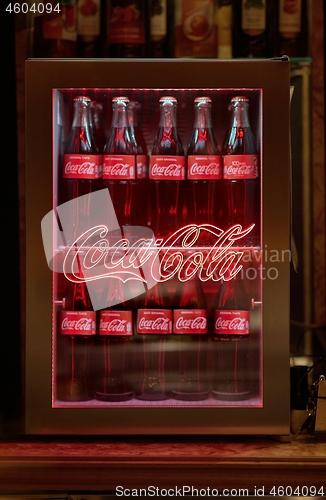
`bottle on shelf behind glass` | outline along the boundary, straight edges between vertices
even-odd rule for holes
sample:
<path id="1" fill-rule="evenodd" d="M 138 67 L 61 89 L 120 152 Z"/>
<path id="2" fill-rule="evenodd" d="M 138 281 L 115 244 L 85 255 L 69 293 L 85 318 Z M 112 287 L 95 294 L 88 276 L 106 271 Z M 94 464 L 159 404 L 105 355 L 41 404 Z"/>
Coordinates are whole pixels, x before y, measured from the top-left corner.
<path id="1" fill-rule="evenodd" d="M 274 56 L 286 55 L 292 58 L 295 57 L 304 57 L 308 56 L 308 20 L 309 18 L 306 0 L 278 0 L 277 18 L 276 23 L 277 27 L 275 36 L 276 38 Z"/>
<path id="2" fill-rule="evenodd" d="M 112 106 L 113 112 L 111 124 L 103 155 L 103 170 L 102 177 L 104 185 L 109 189 L 118 221 L 121 227 L 133 225 L 140 226 L 145 225 L 147 213 L 144 209 L 144 200 L 146 200 L 145 185 L 137 176 L 137 145 L 129 125 L 128 106 L 130 101 L 126 96 L 112 98 Z"/>
<path id="3" fill-rule="evenodd" d="M 273 53 L 273 0 L 236 0 L 233 4 L 233 57 L 238 58 L 263 58 L 272 57 Z"/>
<path id="4" fill-rule="evenodd" d="M 213 338 L 214 380 L 212 386 L 212 394 L 214 398 L 222 400 L 244 400 L 250 398 L 250 365 L 249 361 L 250 351 L 249 347 L 250 325 L 250 314 L 251 304 L 240 272 L 234 277 L 227 276 L 227 280 L 222 280 L 216 299 L 214 310 Z"/>
<path id="5" fill-rule="evenodd" d="M 160 109 L 160 114 L 159 127 L 156 138 L 152 147 L 150 162 L 150 178 L 153 182 L 152 197 L 152 212 L 156 214 L 157 219 L 154 223 L 154 232 L 156 236 L 168 236 L 175 232 L 182 224 L 184 196 L 185 164 L 184 148 L 178 134 L 177 125 L 177 98 L 170 96 L 164 96 L 159 99 Z"/>
<path id="6" fill-rule="evenodd" d="M 32 51 L 34 57 L 52 57 L 61 58 L 68 57 L 72 58 L 77 56 L 77 0 L 52 0 L 46 4 L 46 8 L 42 14 L 36 13 L 34 17 L 33 40 L 33 46 Z M 52 6 L 51 10 L 49 7 L 50 3 Z"/>
<path id="7" fill-rule="evenodd" d="M 77 237 L 84 231 L 89 229 L 89 220 L 91 213 L 90 199 L 86 196 L 79 198 L 84 195 L 89 195 L 100 187 L 99 180 L 101 172 L 101 164 L 102 158 L 98 151 L 93 135 L 90 119 L 90 110 L 91 98 L 84 96 L 78 96 L 74 98 L 74 112 L 72 126 L 65 146 L 64 153 L 62 171 L 62 176 L 59 180 L 59 185 L 58 204 L 73 200 L 71 217 L 73 232 L 70 236 Z"/>
<path id="8" fill-rule="evenodd" d="M 172 333 L 172 310 L 165 286 L 161 283 L 156 283 L 152 288 L 148 289 L 138 310 L 137 317 L 137 334 L 142 336 L 143 360 L 142 371 L 143 375 L 141 388 L 137 390 L 136 398 L 143 400 L 156 401 L 169 399 L 169 391 L 166 385 L 165 375 L 166 363 L 166 347 L 167 339 Z"/>
<path id="9" fill-rule="evenodd" d="M 198 401 L 206 399 L 209 393 L 207 374 L 208 332 L 207 306 L 204 294 L 199 280 L 196 276 L 184 282 L 180 282 L 177 288 L 175 297 L 173 315 L 173 325 L 174 341 L 178 355 L 178 379 L 176 382 L 176 386 L 172 392 L 172 397 L 179 400 L 192 401 Z"/>
<path id="10" fill-rule="evenodd" d="M 162 58 L 167 58 L 172 56 L 173 50 L 172 44 L 173 42 L 172 36 L 173 20 L 173 3 L 169 0 L 148 0 L 149 33 L 149 57 Z"/>
<path id="11" fill-rule="evenodd" d="M 215 0 L 175 0 L 175 10 L 174 14 L 175 32 L 174 36 L 175 40 L 175 44 L 174 56 L 178 58 L 188 57 L 189 58 L 216 58 L 217 48 L 217 31 L 216 4 Z"/>
<path id="12" fill-rule="evenodd" d="M 103 14 L 102 9 L 102 0 L 79 0 L 78 3 L 77 28 L 77 35 L 78 57 L 102 57 L 102 37 L 101 31 L 102 25 L 101 18 Z"/>
<path id="13" fill-rule="evenodd" d="M 146 56 L 148 36 L 147 17 L 147 0 L 108 0 L 107 9 L 107 57 L 141 58 Z"/>
<path id="14" fill-rule="evenodd" d="M 96 314 L 92 309 L 91 303 L 86 285 L 82 280 L 76 283 L 68 282 L 67 293 L 63 303 L 64 308 L 59 313 L 59 334 L 56 338 L 56 396 L 58 400 L 74 402 L 91 400 L 93 397 L 91 387 L 89 369 L 90 352 L 96 332 Z"/>
<path id="15" fill-rule="evenodd" d="M 194 99 L 195 109 L 195 117 L 193 131 L 187 149 L 187 186 L 186 190 L 187 212 L 187 219 L 189 223 L 204 224 L 218 224 L 218 220 L 221 215 L 219 205 L 220 195 L 218 187 L 219 181 L 222 177 L 222 159 L 220 150 L 212 127 L 211 108 L 211 98 L 207 97 L 199 97 Z"/>
<path id="16" fill-rule="evenodd" d="M 91 108 L 90 112 L 91 118 L 91 124 L 94 140 L 100 155 L 102 155 L 106 141 L 106 136 L 102 118 L 103 109 L 103 105 L 100 103 L 92 100 L 91 104 Z"/>
<path id="17" fill-rule="evenodd" d="M 243 229 L 248 227 L 254 223 L 254 228 L 249 232 L 246 241 L 242 244 L 251 245 L 255 245 L 259 244 L 260 232 L 260 196 L 259 173 L 259 158 L 256 143 L 249 121 L 248 111 L 249 105 L 249 99 L 245 96 L 237 96 L 231 99 L 229 108 L 232 114 L 231 119 L 231 125 L 225 143 L 223 153 L 223 213 L 227 216 L 223 221 L 223 229 L 227 228 L 233 225 L 240 224 Z"/>
<path id="18" fill-rule="evenodd" d="M 100 368 L 95 395 L 96 399 L 103 401 L 109 401 L 113 402 L 130 400 L 133 396 L 133 392 L 128 384 L 126 370 L 131 353 L 129 352 L 130 340 L 133 335 L 133 314 L 131 308 L 128 307 L 124 297 L 123 288 L 125 285 L 117 278 L 107 278 L 107 307 L 100 311 L 99 326 L 99 337 L 102 353 L 96 358 L 98 363 L 101 358 Z"/>
<path id="19" fill-rule="evenodd" d="M 217 59 L 232 59 L 232 36 L 233 14 L 233 4 L 232 0 L 217 0 Z"/>

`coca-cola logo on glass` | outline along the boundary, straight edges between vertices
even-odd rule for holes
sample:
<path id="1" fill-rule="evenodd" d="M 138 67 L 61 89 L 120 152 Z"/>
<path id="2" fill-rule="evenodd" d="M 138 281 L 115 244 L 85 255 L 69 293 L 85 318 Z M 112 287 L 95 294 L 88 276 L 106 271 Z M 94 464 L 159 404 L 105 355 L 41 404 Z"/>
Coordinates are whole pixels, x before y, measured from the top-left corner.
<path id="1" fill-rule="evenodd" d="M 249 311 L 245 310 L 216 310 L 214 313 L 214 333 L 220 335 L 249 335 L 249 319 L 250 315 Z"/>
<path id="2" fill-rule="evenodd" d="M 160 309 L 161 310 L 139 309 L 138 314 L 137 329 L 139 334 L 172 334 L 172 311 Z"/>
<path id="3" fill-rule="evenodd" d="M 66 154 L 64 157 L 64 169 L 63 176 L 66 178 L 91 178 L 89 179 L 99 178 L 100 172 L 100 157 L 97 155 L 70 155 Z"/>
<path id="4" fill-rule="evenodd" d="M 60 330 L 61 334 L 68 335 L 96 335 L 96 313 L 93 311 L 61 311 L 60 318 Z"/>

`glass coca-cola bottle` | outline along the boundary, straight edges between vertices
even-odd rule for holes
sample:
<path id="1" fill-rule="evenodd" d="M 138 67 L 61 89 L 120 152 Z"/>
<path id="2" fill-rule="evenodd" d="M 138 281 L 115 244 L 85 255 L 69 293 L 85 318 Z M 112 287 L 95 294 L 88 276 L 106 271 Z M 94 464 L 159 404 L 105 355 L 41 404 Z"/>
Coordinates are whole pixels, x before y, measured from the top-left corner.
<path id="1" fill-rule="evenodd" d="M 139 123 L 139 114 L 141 106 L 139 102 L 131 100 L 128 105 L 128 121 L 130 129 L 132 139 L 134 142 L 137 155 L 136 158 L 136 177 L 139 179 L 148 179 L 148 155 L 146 143 Z"/>
<path id="2" fill-rule="evenodd" d="M 167 337 L 172 334 L 172 312 L 166 290 L 162 283 L 157 283 L 151 288 L 147 290 L 142 307 L 138 309 L 137 322 L 137 333 L 142 336 L 143 352 L 143 376 L 141 389 L 136 395 L 137 399 L 155 401 L 164 400 L 169 398 L 169 393 L 166 389 L 165 384 L 165 370 L 166 362 L 165 358 Z"/>
<path id="3" fill-rule="evenodd" d="M 204 400 L 208 397 L 207 362 L 208 336 L 207 310 L 205 297 L 199 280 L 196 276 L 184 282 L 180 282 L 176 292 L 176 297 L 173 315 L 173 325 L 174 341 L 177 345 L 178 357 L 178 366 L 179 379 L 177 383 L 177 387 L 172 391 L 172 397 L 179 400 L 194 401 Z"/>
<path id="4" fill-rule="evenodd" d="M 250 300 L 245 288 L 240 272 L 234 277 L 226 276 L 227 279 L 223 280 L 216 298 L 214 314 L 213 337 L 214 375 L 215 375 L 212 386 L 212 394 L 214 398 L 224 400 L 244 400 L 250 398 L 249 334 L 250 336 L 250 311 L 251 307 Z"/>
<path id="5" fill-rule="evenodd" d="M 85 230 L 89 229 L 90 212 L 91 208 L 89 195 L 94 191 L 100 187 L 99 182 L 101 167 L 101 155 L 99 155 L 94 139 L 90 122 L 90 108 L 91 98 L 84 96 L 78 96 L 74 98 L 74 113 L 72 127 L 65 146 L 63 162 L 62 179 L 59 180 L 59 193 L 58 200 L 59 204 L 73 200 L 71 218 L 72 236 L 76 238 Z"/>
<path id="6" fill-rule="evenodd" d="M 153 182 L 153 189 L 152 191 L 154 212 L 158 218 L 154 224 L 154 231 L 157 236 L 165 236 L 170 235 L 176 231 L 182 223 L 184 195 L 185 165 L 185 159 L 183 146 L 178 134 L 177 127 L 177 101 L 175 97 L 168 96 L 160 97 L 160 119 L 158 132 L 152 148 L 150 163 L 150 178 Z"/>
<path id="7" fill-rule="evenodd" d="M 98 400 L 105 401 L 126 401 L 131 399 L 133 395 L 133 391 L 128 388 L 126 377 L 126 358 L 128 355 L 128 345 L 133 333 L 133 324 L 132 311 L 128 308 L 124 299 L 123 288 L 122 282 L 116 278 L 108 278 L 108 287 L 107 308 L 100 311 L 99 330 L 99 339 L 103 345 L 102 350 L 102 371 L 95 395 Z"/>
<path id="8" fill-rule="evenodd" d="M 59 322 L 59 335 L 57 336 L 56 351 L 56 396 L 59 400 L 72 402 L 85 401 L 92 399 L 89 377 L 89 365 L 90 351 L 96 332 L 96 312 L 92 308 L 86 284 L 80 274 L 80 281 L 72 284 L 69 281 L 67 294 L 63 301 L 63 305 L 64 309 L 60 311 Z"/>
<path id="9" fill-rule="evenodd" d="M 129 102 L 129 98 L 123 96 L 112 98 L 112 105 L 113 112 L 111 125 L 106 144 L 104 148 L 103 161 L 103 170 L 102 177 L 105 185 L 109 189 L 118 221 L 120 226 L 141 225 L 141 217 L 144 212 L 141 208 L 143 204 L 141 197 L 141 185 L 137 179 L 137 147 L 129 125 L 128 108 Z"/>
<path id="10" fill-rule="evenodd" d="M 249 99 L 244 96 L 238 96 L 231 99 L 229 108 L 232 114 L 231 125 L 224 147 L 223 166 L 223 209 L 227 219 L 223 221 L 224 229 L 239 223 L 244 229 L 254 223 L 255 226 L 248 235 L 245 243 L 254 245 L 258 243 L 260 232 L 260 196 L 259 173 L 259 162 L 256 142 L 249 121 L 248 113 Z"/>
<path id="11" fill-rule="evenodd" d="M 211 111 L 211 99 L 208 97 L 199 97 L 194 100 L 195 108 L 195 118 L 193 130 L 188 146 L 187 153 L 187 189 L 186 193 L 188 222 L 198 224 L 216 224 L 221 213 L 218 203 L 220 199 L 220 194 L 218 191 L 218 182 L 222 177 L 222 160 L 221 153 L 216 140 L 212 126 Z"/>

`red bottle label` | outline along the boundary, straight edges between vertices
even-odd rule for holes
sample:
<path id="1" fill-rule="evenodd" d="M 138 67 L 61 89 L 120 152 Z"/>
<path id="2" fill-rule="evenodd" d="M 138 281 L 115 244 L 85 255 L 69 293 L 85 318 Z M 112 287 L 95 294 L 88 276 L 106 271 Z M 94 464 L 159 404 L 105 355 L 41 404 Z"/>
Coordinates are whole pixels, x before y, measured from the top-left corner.
<path id="1" fill-rule="evenodd" d="M 118 5 L 114 7 L 108 20 L 108 35 L 110 44 L 145 44 L 145 32 L 143 18 L 144 17 L 136 2 L 132 4 L 124 7 Z"/>
<path id="2" fill-rule="evenodd" d="M 187 159 L 187 178 L 191 180 L 207 180 L 222 179 L 222 156 L 204 155 L 199 156 L 191 155 Z"/>
<path id="3" fill-rule="evenodd" d="M 163 309 L 138 309 L 137 330 L 139 334 L 172 334 L 172 311 Z"/>
<path id="4" fill-rule="evenodd" d="M 120 180 L 130 180 L 136 178 L 135 173 L 135 155 L 103 155 L 103 168 L 102 175 L 103 179 Z"/>
<path id="5" fill-rule="evenodd" d="M 120 336 L 132 335 L 132 311 L 114 311 L 101 311 L 100 315 L 99 332 L 100 335 L 122 335 Z"/>
<path id="6" fill-rule="evenodd" d="M 224 179 L 252 179 L 258 177 L 258 159 L 257 155 L 225 155 L 223 161 L 223 175 Z"/>
<path id="7" fill-rule="evenodd" d="M 214 334 L 221 335 L 249 335 L 249 326 L 250 312 L 247 310 L 214 310 Z"/>
<path id="8" fill-rule="evenodd" d="M 63 176 L 64 178 L 81 179 L 96 179 L 100 177 L 101 155 L 92 155 L 70 154 L 64 154 L 64 167 Z"/>
<path id="9" fill-rule="evenodd" d="M 162 156 L 152 155 L 150 161 L 150 179 L 157 180 L 185 180 L 185 156 Z"/>
<path id="10" fill-rule="evenodd" d="M 137 178 L 140 179 L 148 178 L 148 156 L 139 154 L 136 158 L 137 158 Z"/>
<path id="11" fill-rule="evenodd" d="M 65 311 L 61 311 L 60 318 L 60 333 L 66 335 L 96 335 L 96 311 L 67 311 L 63 310 Z"/>
<path id="12" fill-rule="evenodd" d="M 203 309 L 197 309 L 193 310 L 174 310 L 173 315 L 173 330 L 174 334 L 207 334 L 207 311 Z"/>

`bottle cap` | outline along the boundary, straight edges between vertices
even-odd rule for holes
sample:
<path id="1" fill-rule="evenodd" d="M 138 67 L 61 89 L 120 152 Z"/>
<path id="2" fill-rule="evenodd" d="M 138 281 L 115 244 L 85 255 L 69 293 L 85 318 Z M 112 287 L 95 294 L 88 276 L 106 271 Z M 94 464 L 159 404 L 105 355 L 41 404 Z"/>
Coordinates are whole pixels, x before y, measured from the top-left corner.
<path id="1" fill-rule="evenodd" d="M 171 96 L 164 96 L 159 99 L 159 103 L 164 103 L 168 102 L 172 104 L 177 104 L 177 99 L 175 97 Z"/>
<path id="2" fill-rule="evenodd" d="M 124 96 L 119 96 L 121 97 L 114 97 L 112 100 L 112 104 L 113 106 L 118 104 L 126 106 L 129 102 L 129 98 Z"/>
<path id="3" fill-rule="evenodd" d="M 210 97 L 198 97 L 196 98 L 195 98 L 194 102 L 195 104 L 206 103 L 204 104 L 208 103 L 211 103 L 212 101 Z"/>

